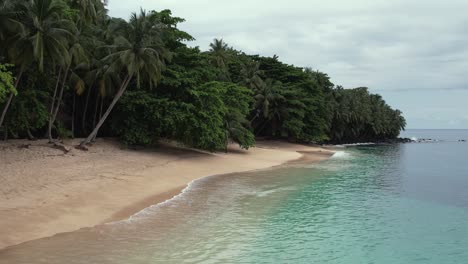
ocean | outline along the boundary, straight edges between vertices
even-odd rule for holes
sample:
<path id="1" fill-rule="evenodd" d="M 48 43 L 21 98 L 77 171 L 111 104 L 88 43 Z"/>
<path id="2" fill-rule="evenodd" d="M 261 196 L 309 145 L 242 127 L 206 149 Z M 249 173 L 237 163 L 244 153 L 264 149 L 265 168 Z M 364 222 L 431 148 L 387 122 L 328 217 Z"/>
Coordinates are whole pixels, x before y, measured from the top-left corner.
<path id="1" fill-rule="evenodd" d="M 45 263 L 49 264 L 60 263 L 140 264 L 147 263 L 256 263 L 411 264 L 468 264 L 468 143 L 459 141 L 468 138 L 468 130 L 409 130 L 402 133 L 402 137 L 434 139 L 433 142 L 378 146 L 370 145 L 343 147 L 329 160 L 316 164 L 295 164 L 274 169 L 239 174 L 208 177 L 192 182 L 183 193 L 164 203 L 147 208 L 126 220 L 28 242 L 0 251 L 0 263 Z"/>

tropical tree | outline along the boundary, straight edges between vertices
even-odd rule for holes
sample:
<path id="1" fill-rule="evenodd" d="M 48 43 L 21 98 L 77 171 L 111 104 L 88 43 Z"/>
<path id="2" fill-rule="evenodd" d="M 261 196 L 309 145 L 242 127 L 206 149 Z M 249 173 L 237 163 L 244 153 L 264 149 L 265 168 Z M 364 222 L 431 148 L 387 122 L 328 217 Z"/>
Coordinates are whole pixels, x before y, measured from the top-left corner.
<path id="1" fill-rule="evenodd" d="M 52 103 L 50 113 L 48 128 L 48 134 L 49 142 L 53 142 L 52 133 L 52 128 L 55 121 L 60 108 L 66 84 L 69 83 L 70 74 L 74 76 L 75 85 L 80 79 L 77 74 L 71 71 L 71 66 L 78 67 L 82 64 L 88 64 L 88 58 L 87 53 L 84 48 L 80 40 L 82 40 L 80 37 L 79 31 L 76 31 L 75 37 L 73 39 L 73 43 L 69 43 L 68 53 L 70 57 L 70 60 L 66 66 L 64 67 L 65 69 L 63 77 L 58 95 L 57 94 L 57 87 L 59 80 L 57 82 L 56 89 L 54 92 L 54 96 L 52 99 Z"/>
<path id="2" fill-rule="evenodd" d="M 107 2 L 108 1 L 96 0 L 71 0 L 71 7 L 80 10 L 81 15 L 84 20 L 90 22 L 96 22 L 100 14 L 101 13 L 105 11 L 104 7 Z"/>
<path id="3" fill-rule="evenodd" d="M 50 64 L 59 66 L 59 73 L 63 71 L 62 67 L 67 66 L 70 62 L 70 56 L 68 52 L 69 43 L 74 39 L 74 33 L 77 29 L 72 21 L 61 17 L 61 15 L 67 7 L 61 0 L 33 0 L 31 4 L 26 6 L 27 13 L 25 23 L 29 34 L 24 38 L 30 41 L 33 51 L 33 55 L 40 71 L 44 71 L 44 62 L 46 58 Z"/>
<path id="4" fill-rule="evenodd" d="M 371 94 L 367 88 L 345 89 L 334 85 L 326 73 L 281 62 L 278 56 L 268 57 L 246 54 L 229 46 L 221 39 L 214 39 L 206 53 L 186 45 L 194 38 L 177 27 L 183 18 L 173 17 L 170 10 L 143 12 L 132 15 L 129 21 L 107 16 L 106 2 L 101 0 L 0 0 L 0 103 L 2 107 L 0 122 L 5 137 L 42 137 L 46 131 L 51 142 L 53 131 L 60 137 L 75 136 L 88 136 L 79 146 L 94 141 L 97 135 L 118 136 L 127 144 L 152 144 L 161 138 L 173 139 L 189 146 L 213 151 L 225 149 L 229 141 L 237 142 L 243 149 L 252 146 L 256 136 L 274 136 L 302 142 L 334 142 L 375 141 L 395 138 L 406 124 L 401 112 L 393 109 L 379 95 Z M 77 119 L 81 119 L 81 129 L 74 126 Z M 106 121 L 114 110 L 111 120 Z M 159 89 L 150 89 L 157 84 Z"/>
<path id="5" fill-rule="evenodd" d="M 224 121 L 225 145 L 225 150 L 227 151 L 229 140 L 238 143 L 241 148 L 247 149 L 252 146 L 253 146 L 255 141 L 254 136 L 251 130 L 250 123 L 246 118 L 250 111 L 251 105 L 253 103 L 252 92 L 248 88 L 231 83 L 217 82 L 210 82 L 203 85 L 201 89 L 214 89 L 219 93 L 226 110 L 223 116 Z"/>
<path id="6" fill-rule="evenodd" d="M 21 3 L 20 9 L 24 12 L 23 25 L 24 23 L 25 33 L 14 37 L 10 42 L 8 49 L 8 54 L 10 61 L 14 63 L 20 69 L 16 79 L 15 88 L 17 88 L 25 68 L 33 61 L 37 63 L 39 71 L 44 71 L 44 62 L 46 58 L 53 67 L 59 66 L 55 92 L 54 93 L 54 99 L 60 81 L 63 66 L 69 64 L 70 58 L 68 52 L 68 43 L 73 37 L 73 32 L 75 29 L 73 22 L 60 17 L 66 6 L 62 1 L 56 0 L 32 0 L 31 2 L 27 1 Z M 4 107 L 0 121 L 1 126 L 14 94 L 11 94 Z"/>
<path id="7" fill-rule="evenodd" d="M 271 121 L 276 122 L 280 119 L 283 112 L 281 107 L 282 103 L 285 99 L 283 95 L 280 92 L 282 86 L 281 82 L 271 79 L 267 79 L 265 82 L 256 93 L 254 97 L 255 101 L 254 108 L 258 117 L 261 117 L 257 123 L 254 127 L 255 128 L 262 124 L 262 126 L 257 130 L 256 134 L 262 132 L 266 125 Z M 252 121 L 256 120 L 254 118 Z"/>
<path id="8" fill-rule="evenodd" d="M 250 60 L 241 70 L 241 75 L 243 80 L 242 83 L 244 85 L 248 88 L 255 92 L 260 90 L 264 85 L 264 80 L 262 79 L 264 75 L 264 73 L 260 68 L 260 63 L 252 60 Z"/>
<path id="9" fill-rule="evenodd" d="M 223 41 L 223 39 L 219 39 L 215 38 L 211 44 L 210 42 L 210 49 L 209 51 L 212 56 L 213 60 L 213 64 L 219 68 L 221 72 L 220 73 L 218 77 L 219 81 L 230 81 L 230 77 L 227 68 L 228 61 L 229 57 L 229 53 L 228 52 L 229 48 L 228 44 Z"/>
<path id="10" fill-rule="evenodd" d="M 2 26 L 0 29 L 0 47 L 3 49 L 8 46 L 1 44 L 7 44 L 7 40 L 13 35 L 17 35 L 23 33 L 23 25 L 20 20 L 20 18 L 23 13 L 20 7 L 22 1 L 12 0 L 3 0 L 0 4 L 0 23 Z"/>
<path id="11" fill-rule="evenodd" d="M 11 51 L 15 51 L 18 40 L 22 38 L 24 33 L 24 27 L 20 20 L 20 16 L 24 14 L 23 10 L 21 8 L 21 2 L 19 1 L 5 0 L 0 3 L 0 25 L 2 25 L 0 28 L 0 62 L 3 59 L 16 65 L 25 66 L 24 60 L 25 62 L 29 54 L 25 52 L 21 55 L 10 55 Z M 5 88 L 3 96 L 8 96 L 2 111 L 0 118 L 0 128 L 2 127 L 6 114 L 13 98 L 17 93 L 16 89 L 23 73 L 25 67 L 22 67 L 18 74 L 14 83 L 14 87 L 7 89 L 8 85 Z M 2 71 L 6 73 L 6 69 L 4 64 Z"/>
<path id="12" fill-rule="evenodd" d="M 223 39 L 219 39 L 215 38 L 211 44 L 210 42 L 210 50 L 209 50 L 212 54 L 214 58 L 214 62 L 218 67 L 222 68 L 226 68 L 228 57 L 227 50 L 228 52 L 228 44 L 223 41 Z"/>
<path id="13" fill-rule="evenodd" d="M 138 87 L 143 82 L 151 86 L 155 86 L 161 77 L 161 71 L 165 66 L 165 62 L 170 59 L 170 53 L 163 47 L 158 27 L 150 22 L 145 11 L 141 10 L 140 14 L 133 13 L 128 24 L 127 22 L 122 29 L 123 34 L 116 38 L 114 44 L 108 47 L 111 53 L 102 60 L 110 62 L 109 72 L 123 72 L 124 77 L 115 96 L 100 120 L 94 129 L 84 141 L 79 145 L 82 147 L 90 142 L 97 134 L 112 110 L 127 88 L 134 77 Z"/>

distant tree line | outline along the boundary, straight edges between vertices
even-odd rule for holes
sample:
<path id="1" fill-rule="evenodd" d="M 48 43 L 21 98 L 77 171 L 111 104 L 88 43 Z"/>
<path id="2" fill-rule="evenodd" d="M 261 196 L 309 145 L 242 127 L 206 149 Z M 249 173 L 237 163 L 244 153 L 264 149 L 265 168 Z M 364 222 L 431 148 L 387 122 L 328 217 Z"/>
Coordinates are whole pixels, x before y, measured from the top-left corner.
<path id="1" fill-rule="evenodd" d="M 222 150 L 231 142 L 236 142 L 245 149 L 254 146 L 256 137 L 281 138 L 299 142 L 342 142 L 371 141 L 396 138 L 406 122 L 400 111 L 390 108 L 379 95 L 370 94 L 367 88 L 344 89 L 333 84 L 325 73 L 282 63 L 277 56 L 267 57 L 246 54 L 229 46 L 221 39 L 215 39 L 207 52 L 185 45 L 194 38 L 176 27 L 185 19 L 173 16 L 169 10 L 132 13 L 129 20 L 108 17 L 105 2 L 98 0 L 1 0 L 0 7 L 0 132 L 4 138 L 48 138 L 51 143 L 58 138 L 83 137 L 82 146 L 91 143 L 98 136 L 117 136 L 128 144 L 150 145 L 162 138 L 177 140 L 189 146 L 209 150 Z"/>

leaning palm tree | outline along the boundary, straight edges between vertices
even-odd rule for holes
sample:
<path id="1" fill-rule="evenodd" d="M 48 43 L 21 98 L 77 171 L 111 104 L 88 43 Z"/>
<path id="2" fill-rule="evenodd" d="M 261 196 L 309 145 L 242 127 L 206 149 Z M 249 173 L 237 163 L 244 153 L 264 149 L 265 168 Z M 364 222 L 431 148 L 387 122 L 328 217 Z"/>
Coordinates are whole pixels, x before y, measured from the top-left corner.
<path id="1" fill-rule="evenodd" d="M 132 80 L 135 78 L 138 87 L 142 81 L 151 86 L 155 86 L 161 77 L 161 73 L 165 65 L 165 61 L 170 60 L 170 53 L 164 48 L 161 38 L 161 33 L 158 26 L 151 23 L 145 11 L 141 10 L 140 14 L 133 13 L 130 19 L 129 23 L 124 24 L 122 30 L 123 34 L 115 39 L 114 44 L 108 47 L 111 51 L 110 55 L 106 56 L 103 60 L 109 62 L 110 66 L 108 70 L 109 75 L 116 72 L 123 74 L 123 78 L 119 88 L 112 101 L 98 123 L 88 137 L 80 143 L 81 149 L 92 140 L 97 134 L 114 107 L 125 91 Z"/>

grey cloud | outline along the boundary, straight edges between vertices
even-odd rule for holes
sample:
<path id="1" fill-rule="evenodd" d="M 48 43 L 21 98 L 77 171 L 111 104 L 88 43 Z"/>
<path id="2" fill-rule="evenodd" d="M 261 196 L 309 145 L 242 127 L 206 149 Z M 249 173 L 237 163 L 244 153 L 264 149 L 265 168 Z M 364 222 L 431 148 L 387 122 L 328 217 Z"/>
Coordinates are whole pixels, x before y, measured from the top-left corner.
<path id="1" fill-rule="evenodd" d="M 443 90 L 449 93 L 466 89 L 468 82 L 466 76 L 468 64 L 468 1 L 464 0 L 436 1 L 424 0 L 393 0 L 316 1 L 304 0 L 259 0 L 255 1 L 243 0 L 232 1 L 224 0 L 213 1 L 207 0 L 162 0 L 158 1 L 148 0 L 110 0 L 110 14 L 126 18 L 131 11 L 137 10 L 141 5 L 147 9 L 171 9 L 175 15 L 186 18 L 187 22 L 179 26 L 193 35 L 197 40 L 190 44 L 206 50 L 213 38 L 223 38 L 231 45 L 248 53 L 270 56 L 277 54 L 285 63 L 312 67 L 328 73 L 334 83 L 347 87 L 368 86 L 373 91 L 396 93 L 400 92 L 419 91 L 423 97 L 425 92 Z M 408 108 L 405 104 L 416 104 L 419 102 L 409 102 L 394 96 L 391 103 L 402 109 Z M 459 106 L 459 112 L 468 112 L 463 106 Z M 456 100 L 448 97 L 444 100 Z M 427 98 L 428 102 L 434 98 Z"/>

